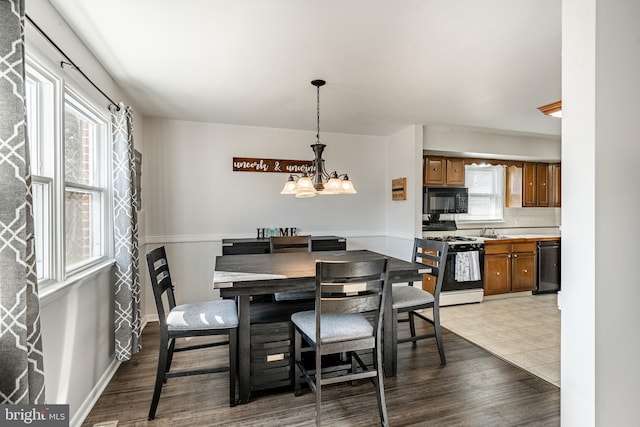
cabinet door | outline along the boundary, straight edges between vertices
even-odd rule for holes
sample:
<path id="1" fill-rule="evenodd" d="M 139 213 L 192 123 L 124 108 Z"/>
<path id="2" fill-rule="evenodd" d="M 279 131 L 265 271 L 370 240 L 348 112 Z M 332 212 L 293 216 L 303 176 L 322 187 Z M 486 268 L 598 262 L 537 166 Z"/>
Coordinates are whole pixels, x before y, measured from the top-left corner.
<path id="1" fill-rule="evenodd" d="M 522 207 L 523 199 L 523 184 L 522 178 L 523 168 L 516 166 L 509 166 L 506 170 L 506 207 Z"/>
<path id="2" fill-rule="evenodd" d="M 448 186 L 465 187 L 465 174 L 464 163 L 463 159 L 453 158 L 447 158 L 446 175 L 446 185 Z"/>
<path id="3" fill-rule="evenodd" d="M 422 289 L 432 294 L 433 296 L 435 293 L 435 286 L 437 281 L 437 277 L 430 274 L 424 274 L 423 276 Z"/>
<path id="4" fill-rule="evenodd" d="M 537 193 L 536 182 L 536 175 L 537 169 L 535 163 L 524 163 L 523 168 L 523 200 L 522 202 L 523 206 L 528 207 L 537 206 L 537 201 L 536 197 Z"/>
<path id="5" fill-rule="evenodd" d="M 511 292 L 529 291 L 534 290 L 536 282 L 535 261 L 535 253 L 513 253 L 511 260 L 512 266 L 512 277 Z"/>
<path id="6" fill-rule="evenodd" d="M 551 186 L 551 195 L 550 206 L 557 207 L 561 207 L 561 164 L 551 164 L 551 180 L 550 178 Z"/>
<path id="7" fill-rule="evenodd" d="M 511 283 L 510 272 L 510 254 L 500 254 L 486 255 L 485 253 L 485 266 L 484 289 L 484 295 L 490 295 L 501 294 L 510 292 Z"/>
<path id="8" fill-rule="evenodd" d="M 445 172 L 446 164 L 445 159 L 441 157 L 426 157 L 425 160 L 424 171 L 425 185 L 430 186 L 428 185 L 445 186 L 446 170 Z"/>
<path id="9" fill-rule="evenodd" d="M 545 207 L 550 205 L 550 186 L 549 182 L 550 172 L 549 174 L 550 168 L 549 164 L 544 163 L 540 163 L 536 165 L 536 190 L 537 206 Z"/>

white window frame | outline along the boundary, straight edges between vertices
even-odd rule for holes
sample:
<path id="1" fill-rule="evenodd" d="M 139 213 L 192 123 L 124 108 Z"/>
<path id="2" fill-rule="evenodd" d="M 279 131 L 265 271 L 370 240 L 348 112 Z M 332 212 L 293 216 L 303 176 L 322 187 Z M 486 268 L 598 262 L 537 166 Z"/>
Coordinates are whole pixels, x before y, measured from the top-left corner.
<path id="1" fill-rule="evenodd" d="M 68 192 L 88 194 L 94 196 L 99 203 L 99 209 L 93 208 L 92 216 L 99 223 L 97 230 L 95 225 L 91 230 L 92 241 L 99 240 L 98 256 L 91 257 L 81 262 L 68 266 L 65 260 L 65 269 L 67 274 L 83 269 L 105 259 L 107 252 L 107 232 L 106 221 L 108 217 L 107 209 L 108 205 L 106 195 L 109 191 L 106 174 L 110 161 L 108 146 L 110 127 L 109 119 L 102 117 L 96 109 L 72 88 L 66 87 L 63 102 L 63 117 L 68 102 L 78 112 L 82 114 L 97 127 L 96 132 L 97 145 L 93 167 L 98 169 L 94 174 L 91 184 L 80 183 L 64 180 L 64 194 L 62 200 L 66 200 L 66 196 Z M 65 156 L 62 156 L 62 169 L 66 167 L 64 160 Z M 62 256 L 66 259 L 67 249 L 66 245 Z M 92 253 L 96 248 L 91 248 Z M 65 220 L 67 212 L 65 211 Z"/>
<path id="2" fill-rule="evenodd" d="M 64 287 L 82 278 L 84 273 L 106 262 L 112 262 L 113 254 L 112 196 L 111 167 L 111 140 L 112 126 L 109 114 L 102 100 L 83 90 L 79 84 L 36 49 L 32 49 L 26 55 L 26 73 L 39 79 L 43 77 L 52 88 L 51 92 L 35 113 L 54 119 L 48 124 L 41 124 L 34 130 L 47 139 L 44 144 L 53 144 L 51 169 L 41 174 L 34 173 L 37 169 L 32 167 L 32 181 L 35 186 L 40 185 L 47 189 L 46 194 L 49 202 L 48 211 L 41 214 L 49 233 L 42 240 L 45 253 L 41 258 L 41 265 L 45 266 L 47 271 L 42 274 L 38 273 L 39 290 L 47 294 L 52 290 Z M 100 131 L 98 149 L 99 174 L 95 185 L 85 185 L 65 182 L 64 147 L 64 113 L 65 99 L 70 99 L 99 123 Z M 65 195 L 67 190 L 89 192 L 99 198 L 100 203 L 99 211 L 96 215 L 100 224 L 93 232 L 98 234 L 101 247 L 99 255 L 80 264 L 72 266 L 66 266 L 65 229 Z M 35 143 L 29 134 L 30 145 Z M 38 216 L 34 213 L 34 219 Z"/>
<path id="3" fill-rule="evenodd" d="M 483 165 L 474 164 L 472 165 L 465 165 L 465 185 L 469 190 L 468 194 L 469 202 L 469 212 L 466 214 L 458 214 L 457 222 L 462 223 L 499 223 L 504 222 L 505 196 L 505 190 L 506 168 L 500 165 Z M 480 171 L 485 168 L 492 168 L 493 173 L 493 192 L 485 192 L 481 193 L 477 191 L 472 180 L 473 173 L 471 171 L 476 170 Z M 482 198 L 486 199 L 491 207 L 489 211 L 481 213 L 474 211 L 474 198 Z"/>
<path id="4" fill-rule="evenodd" d="M 40 187 L 44 188 L 42 195 L 46 200 L 46 211 L 40 213 L 36 212 L 36 191 L 34 191 L 34 223 L 36 235 L 39 231 L 45 233 L 40 242 L 36 241 L 36 247 L 40 243 L 42 247 L 36 249 L 43 251 L 42 256 L 37 263 L 37 274 L 39 286 L 44 287 L 55 282 L 60 277 L 60 271 L 55 255 L 56 251 L 55 243 L 58 239 L 59 206 L 56 201 L 56 183 L 58 179 L 55 166 L 58 153 L 56 147 L 59 147 L 58 129 L 55 106 L 60 95 L 61 80 L 39 63 L 27 55 L 26 80 L 34 80 L 37 84 L 36 91 L 33 95 L 37 103 L 34 112 L 37 116 L 37 120 L 28 122 L 28 135 L 31 152 L 37 139 L 39 144 L 37 160 L 40 164 L 32 167 L 32 188 Z M 39 219 L 43 221 L 42 227 L 35 222 Z M 27 98 L 25 103 L 35 100 Z M 49 148 L 50 152 L 44 152 L 44 148 Z"/>

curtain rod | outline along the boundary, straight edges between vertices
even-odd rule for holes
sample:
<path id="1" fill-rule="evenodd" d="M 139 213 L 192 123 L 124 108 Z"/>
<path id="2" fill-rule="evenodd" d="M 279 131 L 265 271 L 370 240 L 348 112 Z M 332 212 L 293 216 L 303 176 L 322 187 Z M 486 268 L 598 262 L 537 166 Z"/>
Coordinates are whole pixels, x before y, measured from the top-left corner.
<path id="1" fill-rule="evenodd" d="M 112 105 L 119 111 L 120 109 L 119 105 L 115 102 L 103 91 L 76 65 L 56 43 L 34 22 L 29 16 L 25 14 L 26 18 L 43 37 L 66 59 L 66 62 L 61 60 L 60 64 L 61 68 L 64 68 L 64 65 L 69 65 L 75 70 L 81 74 L 89 83 L 107 99 L 111 102 L 108 108 Z"/>

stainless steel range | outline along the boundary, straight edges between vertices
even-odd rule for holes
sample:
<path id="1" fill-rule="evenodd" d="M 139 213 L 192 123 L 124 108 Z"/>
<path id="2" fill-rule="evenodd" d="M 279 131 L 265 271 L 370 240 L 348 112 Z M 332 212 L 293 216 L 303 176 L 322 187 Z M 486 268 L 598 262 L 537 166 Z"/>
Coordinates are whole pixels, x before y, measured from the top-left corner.
<path id="1" fill-rule="evenodd" d="M 483 281 L 484 275 L 484 243 L 472 237 L 450 235 L 441 237 L 426 237 L 426 239 L 445 241 L 449 243 L 449 247 L 440 298 L 440 306 L 481 302 L 484 295 Z"/>

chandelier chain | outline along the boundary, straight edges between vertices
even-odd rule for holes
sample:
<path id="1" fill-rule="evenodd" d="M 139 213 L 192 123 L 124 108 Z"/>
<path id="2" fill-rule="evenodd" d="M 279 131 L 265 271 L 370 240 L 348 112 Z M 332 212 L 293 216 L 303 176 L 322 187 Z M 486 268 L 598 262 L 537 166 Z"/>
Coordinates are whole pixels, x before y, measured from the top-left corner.
<path id="1" fill-rule="evenodd" d="M 316 136 L 317 142 L 319 142 L 320 116 L 320 108 L 319 95 L 320 87 L 318 86 L 316 87 L 317 91 L 317 132 Z"/>

